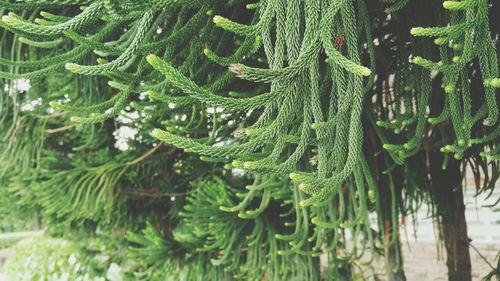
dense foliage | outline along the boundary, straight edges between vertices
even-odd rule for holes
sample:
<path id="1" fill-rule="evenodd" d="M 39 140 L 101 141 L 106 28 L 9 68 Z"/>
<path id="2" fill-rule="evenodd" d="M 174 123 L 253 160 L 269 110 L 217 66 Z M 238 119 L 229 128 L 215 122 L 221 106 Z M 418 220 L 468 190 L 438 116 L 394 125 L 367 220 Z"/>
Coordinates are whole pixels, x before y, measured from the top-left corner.
<path id="1" fill-rule="evenodd" d="M 354 264 L 369 264 L 374 257 L 385 252 L 389 274 L 403 271 L 398 234 L 400 221 L 426 203 L 438 205 L 432 216 L 446 218 L 449 213 L 440 205 L 435 168 L 458 167 L 458 187 L 467 167 L 472 169 L 478 193 L 492 193 L 500 173 L 498 143 L 500 131 L 498 97 L 500 82 L 498 58 L 500 5 L 497 1 L 477 0 L 446 1 L 410 0 L 263 0 L 251 4 L 244 1 L 158 0 L 136 1 L 99 0 L 0 0 L 2 11 L 0 49 L 0 138 L 0 198 L 16 205 L 16 214 L 39 215 L 53 235 L 93 235 L 97 231 L 126 239 L 133 278 L 145 280 L 352 280 Z M 370 222 L 370 213 L 376 216 L 376 223 Z"/>

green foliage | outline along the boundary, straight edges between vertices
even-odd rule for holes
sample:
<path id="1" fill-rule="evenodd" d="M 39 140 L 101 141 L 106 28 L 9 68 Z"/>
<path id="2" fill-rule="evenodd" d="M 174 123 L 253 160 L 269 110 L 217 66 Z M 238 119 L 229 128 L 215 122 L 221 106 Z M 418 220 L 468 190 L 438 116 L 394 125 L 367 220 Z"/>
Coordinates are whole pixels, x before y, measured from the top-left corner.
<path id="1" fill-rule="evenodd" d="M 376 254 L 398 246 L 399 217 L 413 214 L 421 204 L 429 201 L 429 153 L 444 153 L 443 169 L 447 166 L 450 154 L 472 169 L 476 178 L 484 177 L 483 184 L 477 183 L 478 192 L 492 192 L 499 176 L 498 59 L 499 26 L 492 15 L 499 6 L 486 0 L 438 1 L 263 0 L 251 4 L 237 0 L 228 1 L 174 0 L 120 1 L 114 0 L 16 1 L 0 0 L 2 14 L 0 48 L 0 87 L 6 91 L 0 97 L 0 200 L 17 204 L 15 209 L 28 216 L 38 212 L 53 233 L 126 233 L 131 276 L 144 280 L 231 280 L 306 280 L 355 278 L 351 265 L 369 263 Z M 377 222 L 372 226 L 368 216 L 375 213 Z M 134 132 L 132 138 L 122 137 L 123 131 Z M 399 257 L 392 271 L 402 266 Z M 319 256 L 324 256 L 327 262 L 320 266 Z M 437 37 L 433 45 L 428 37 Z"/>

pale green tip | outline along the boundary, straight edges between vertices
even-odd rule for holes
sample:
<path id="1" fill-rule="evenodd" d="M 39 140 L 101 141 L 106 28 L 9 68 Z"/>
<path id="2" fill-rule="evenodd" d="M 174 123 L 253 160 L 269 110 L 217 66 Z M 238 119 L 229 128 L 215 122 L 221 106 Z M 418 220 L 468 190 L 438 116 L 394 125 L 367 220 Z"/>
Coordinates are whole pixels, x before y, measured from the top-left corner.
<path id="1" fill-rule="evenodd" d="M 463 8 L 464 7 L 460 5 L 463 4 L 457 1 L 444 1 L 443 4 L 443 6 L 445 9 L 454 10 Z"/>
<path id="2" fill-rule="evenodd" d="M 306 200 L 304 200 L 300 202 L 299 205 L 301 208 L 304 208 L 310 205 L 310 203 Z"/>
<path id="3" fill-rule="evenodd" d="M 441 37 L 437 38 L 434 41 L 435 44 L 438 45 L 442 45 L 448 42 L 449 41 L 445 38 Z"/>
<path id="4" fill-rule="evenodd" d="M 300 189 L 298 190 L 304 191 L 308 190 L 310 187 L 311 186 L 305 183 L 300 183 L 302 184 L 299 184 L 298 188 Z"/>
<path id="5" fill-rule="evenodd" d="M 248 136 L 254 136 L 257 132 L 257 130 L 251 129 L 247 129 L 249 128 L 245 129 L 244 128 L 245 135 Z"/>
<path id="6" fill-rule="evenodd" d="M 1 21 L 2 19 L 2 22 L 8 23 L 12 23 L 13 19 L 7 15 L 3 15 L 5 16 L 2 16 Z"/>
<path id="7" fill-rule="evenodd" d="M 121 83 L 111 80 L 112 81 L 109 81 L 107 82 L 108 86 L 112 87 L 113 88 L 117 88 L 119 89 L 126 85 L 124 85 Z"/>
<path id="8" fill-rule="evenodd" d="M 454 91 L 454 87 L 451 85 L 447 85 L 444 90 L 445 90 L 445 93 L 450 94 L 452 94 Z"/>
<path id="9" fill-rule="evenodd" d="M 221 24 L 224 20 L 224 17 L 217 15 L 213 17 L 213 23 L 217 25 Z"/>
<path id="10" fill-rule="evenodd" d="M 55 101 L 50 101 L 49 104 L 49 106 L 55 109 L 59 107 L 59 103 L 58 103 Z"/>
<path id="11" fill-rule="evenodd" d="M 250 3 L 252 4 L 248 4 L 245 6 L 247 7 L 245 8 L 250 10 L 258 8 L 259 4 L 257 3 Z"/>
<path id="12" fill-rule="evenodd" d="M 156 63 L 158 61 L 158 57 L 157 56 L 153 54 L 149 54 L 146 58 L 147 62 L 152 65 Z"/>
<path id="13" fill-rule="evenodd" d="M 41 16 L 46 18 L 52 16 L 53 14 L 46 11 L 41 11 L 40 14 Z"/>
<path id="14" fill-rule="evenodd" d="M 413 63 L 417 64 L 421 64 L 424 60 L 422 57 L 418 56 L 417 56 L 413 59 Z"/>
<path id="15" fill-rule="evenodd" d="M 301 176 L 297 173 L 290 173 L 289 176 L 290 179 L 296 181 L 294 180 L 298 180 L 300 177 Z"/>
<path id="16" fill-rule="evenodd" d="M 447 9 L 454 5 L 454 1 L 444 1 L 443 3 L 443 7 Z"/>
<path id="17" fill-rule="evenodd" d="M 420 27 L 414 27 L 416 28 L 411 28 L 410 33 L 412 35 L 417 36 L 421 34 L 423 32 L 424 28 Z"/>
<path id="18" fill-rule="evenodd" d="M 70 120 L 71 122 L 80 123 L 84 121 L 85 119 L 86 118 L 75 116 L 71 117 Z"/>
<path id="19" fill-rule="evenodd" d="M 203 51 L 204 55 L 207 56 L 209 55 L 210 51 L 208 48 L 205 48 Z"/>
<path id="20" fill-rule="evenodd" d="M 369 190 L 368 192 L 368 196 L 371 198 L 374 198 L 375 196 L 374 191 L 373 190 Z"/>
<path id="21" fill-rule="evenodd" d="M 360 72 L 361 75 L 364 76 L 370 76 L 371 74 L 371 70 L 369 68 L 363 67 L 362 68 Z"/>
<path id="22" fill-rule="evenodd" d="M 243 165 L 244 168 L 250 170 L 255 168 L 255 162 L 251 161 L 246 161 L 248 162 L 244 162 Z"/>
<path id="23" fill-rule="evenodd" d="M 153 129 L 151 133 L 151 137 L 152 136 L 156 138 L 160 138 L 161 134 L 162 136 L 163 131 L 159 129 Z"/>
<path id="24" fill-rule="evenodd" d="M 231 164 L 233 167 L 240 168 L 242 167 L 242 165 L 241 161 L 237 160 L 233 160 Z"/>
<path id="25" fill-rule="evenodd" d="M 78 65 L 74 63 L 66 63 L 65 65 L 65 69 L 70 70 L 68 71 L 73 71 L 77 69 L 78 67 Z"/>

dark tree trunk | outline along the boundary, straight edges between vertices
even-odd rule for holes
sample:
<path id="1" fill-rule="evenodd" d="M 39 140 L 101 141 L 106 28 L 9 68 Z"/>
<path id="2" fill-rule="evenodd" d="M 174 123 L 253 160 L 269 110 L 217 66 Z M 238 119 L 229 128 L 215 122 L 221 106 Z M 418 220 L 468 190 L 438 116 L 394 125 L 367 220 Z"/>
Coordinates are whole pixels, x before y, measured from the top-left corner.
<path id="1" fill-rule="evenodd" d="M 465 206 L 463 200 L 463 193 L 461 184 L 462 178 L 460 167 L 460 162 L 450 159 L 446 169 L 442 170 L 442 154 L 438 152 L 430 153 L 432 189 L 431 190 L 438 214 L 441 220 L 441 234 L 446 248 L 448 273 L 450 281 L 471 281 L 471 266 L 469 250 L 469 239 L 467 233 L 467 225 L 465 217 Z"/>

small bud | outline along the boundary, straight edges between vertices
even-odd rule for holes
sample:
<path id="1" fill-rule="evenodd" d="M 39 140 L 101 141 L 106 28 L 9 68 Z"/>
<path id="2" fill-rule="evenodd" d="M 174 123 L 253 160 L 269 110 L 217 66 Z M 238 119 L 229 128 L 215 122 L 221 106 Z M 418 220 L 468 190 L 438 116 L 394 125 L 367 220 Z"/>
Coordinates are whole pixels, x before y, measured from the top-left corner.
<path id="1" fill-rule="evenodd" d="M 463 0 L 465 1 L 445 1 L 443 2 L 443 6 L 445 9 L 452 10 L 466 9 L 469 5 L 468 5 L 467 1 Z"/>
<path id="2" fill-rule="evenodd" d="M 76 116 L 74 116 L 70 118 L 71 123 L 72 122 L 79 123 L 83 122 L 85 118 Z"/>
<path id="3" fill-rule="evenodd" d="M 213 23 L 217 25 L 221 24 L 221 23 L 226 19 L 221 16 L 217 15 L 218 16 L 214 16 L 213 19 Z"/>
<path id="4" fill-rule="evenodd" d="M 311 125 L 311 129 L 315 130 L 319 128 L 319 124 L 317 123 L 312 123 Z"/>
<path id="5" fill-rule="evenodd" d="M 435 44 L 438 45 L 443 45 L 447 43 L 448 42 L 447 38 L 441 37 L 437 38 L 434 41 Z"/>
<path id="6" fill-rule="evenodd" d="M 487 88 L 488 87 L 500 88 L 500 78 L 492 78 L 488 79 L 486 79 L 484 80 L 484 84 Z"/>
<path id="7" fill-rule="evenodd" d="M 50 107 L 56 109 L 60 108 L 59 107 L 59 103 L 55 101 L 50 101 L 49 104 Z"/>
<path id="8" fill-rule="evenodd" d="M 311 188 L 311 186 L 310 185 L 305 183 L 300 183 L 302 184 L 299 184 L 298 188 L 300 189 L 298 190 L 305 191 Z"/>
<path id="9" fill-rule="evenodd" d="M 299 180 L 301 178 L 300 174 L 296 173 L 290 173 L 289 176 L 289 178 L 293 181 Z"/>
<path id="10" fill-rule="evenodd" d="M 246 135 L 247 137 L 246 130 L 244 129 L 237 129 L 233 132 L 233 136 L 237 139 L 240 139 L 245 137 Z"/>
<path id="11" fill-rule="evenodd" d="M 243 166 L 243 162 L 239 160 L 233 160 L 235 161 L 231 161 L 233 162 L 231 163 L 233 167 L 238 168 L 242 168 Z"/>
<path id="12" fill-rule="evenodd" d="M 252 4 L 247 4 L 246 7 L 246 9 L 253 10 L 253 9 L 257 9 L 259 7 L 259 3 L 250 3 Z"/>
<path id="13" fill-rule="evenodd" d="M 373 201 L 375 200 L 375 195 L 373 190 L 369 190 L 368 192 L 368 196 L 372 202 Z"/>
<path id="14" fill-rule="evenodd" d="M 146 57 L 147 62 L 152 65 L 157 65 L 159 61 L 159 59 L 156 55 L 152 54 L 151 54 Z"/>
<path id="15" fill-rule="evenodd" d="M 229 70 L 233 73 L 239 76 L 243 74 L 243 69 L 241 64 L 232 64 L 229 66 Z"/>
<path id="16" fill-rule="evenodd" d="M 445 93 L 450 94 L 452 94 L 453 93 L 455 89 L 453 85 L 446 85 L 444 89 Z"/>
<path id="17" fill-rule="evenodd" d="M 77 70 L 78 66 L 77 64 L 73 63 L 66 63 L 65 65 L 65 69 L 70 70 L 68 71 L 75 72 Z"/>
<path id="18" fill-rule="evenodd" d="M 419 27 L 414 27 L 416 28 L 411 28 L 410 33 L 412 35 L 417 36 L 422 35 L 423 31 L 424 33 L 425 28 Z"/>
<path id="19" fill-rule="evenodd" d="M 407 143 L 403 144 L 404 149 L 409 150 L 411 150 L 414 146 L 414 145 L 410 143 Z"/>
<path id="20" fill-rule="evenodd" d="M 13 18 L 9 17 L 8 15 L 4 15 L 3 17 L 2 15 L 1 21 L 5 23 L 10 24 L 14 22 Z"/>

